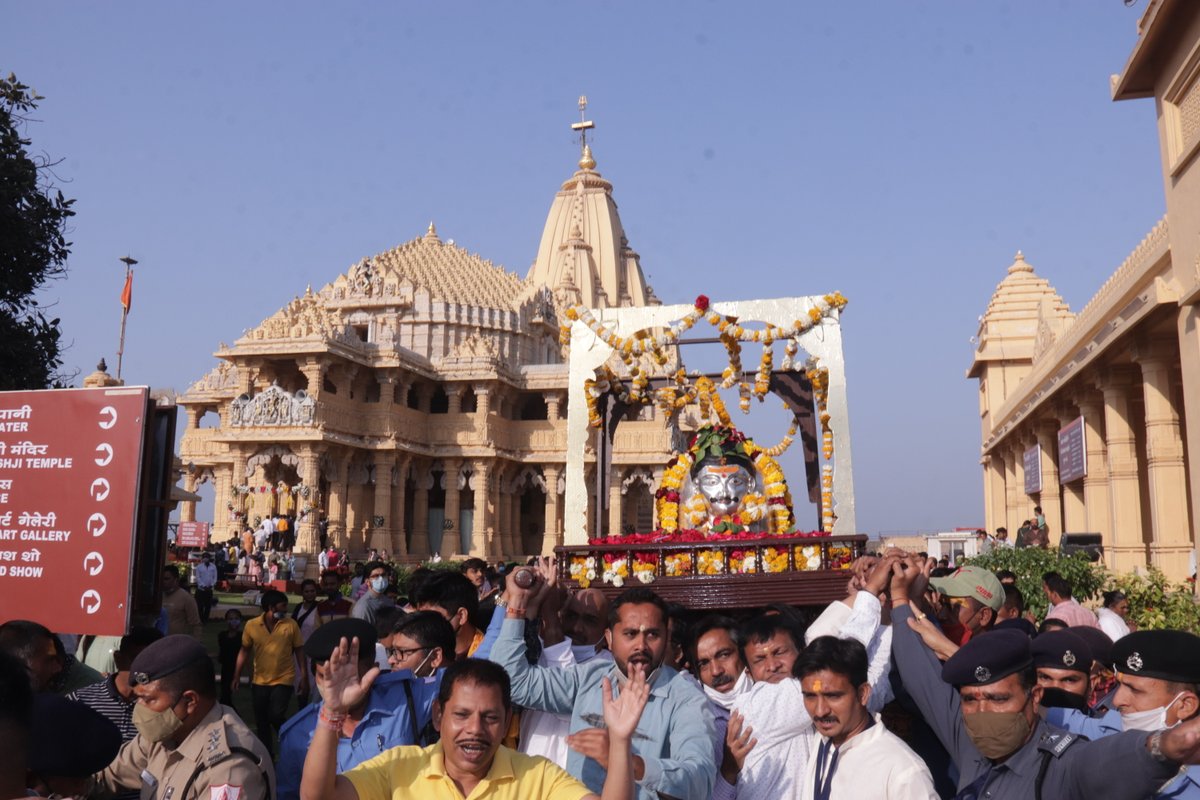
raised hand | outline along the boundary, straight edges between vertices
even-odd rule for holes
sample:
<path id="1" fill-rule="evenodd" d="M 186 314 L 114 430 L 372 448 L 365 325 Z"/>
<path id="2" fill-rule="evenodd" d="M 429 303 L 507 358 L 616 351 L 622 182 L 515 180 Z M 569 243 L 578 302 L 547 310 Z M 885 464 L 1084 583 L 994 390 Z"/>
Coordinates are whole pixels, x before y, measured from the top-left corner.
<path id="1" fill-rule="evenodd" d="M 960 647 L 952 642 L 930 618 L 919 608 L 915 602 L 910 601 L 909 604 L 913 612 L 913 617 L 908 620 L 908 626 L 920 636 L 926 646 L 930 648 L 941 661 L 948 660 Z"/>
<path id="2" fill-rule="evenodd" d="M 326 710 L 332 714 L 340 714 L 345 713 L 366 699 L 372 684 L 380 672 L 379 667 L 372 667 L 361 679 L 358 673 L 359 650 L 360 644 L 357 636 L 349 643 L 344 636 L 338 645 L 332 652 L 322 675 L 318 679 L 321 692 Z"/>
<path id="3" fill-rule="evenodd" d="M 632 665 L 630 678 L 621 689 L 619 696 L 614 700 L 610 678 L 606 677 L 602 679 L 603 708 L 605 724 L 611 736 L 624 740 L 631 739 L 647 703 L 650 692 L 644 668 L 639 665 Z"/>

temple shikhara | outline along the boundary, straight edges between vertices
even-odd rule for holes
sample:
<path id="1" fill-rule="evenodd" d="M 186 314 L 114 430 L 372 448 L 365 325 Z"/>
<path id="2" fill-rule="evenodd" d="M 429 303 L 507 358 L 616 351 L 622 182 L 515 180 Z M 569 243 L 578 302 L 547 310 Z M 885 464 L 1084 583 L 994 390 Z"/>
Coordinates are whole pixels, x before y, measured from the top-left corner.
<path id="1" fill-rule="evenodd" d="M 547 551 L 562 541 L 567 445 L 567 365 L 559 336 L 565 308 L 577 305 L 598 309 L 659 305 L 626 238 L 609 183 L 600 174 L 585 138 L 578 167 L 554 197 L 534 263 L 524 278 L 441 238 L 431 222 L 425 234 L 357 263 L 319 289 L 308 288 L 229 346 L 217 349 L 218 364 L 178 399 L 188 415 L 180 452 L 188 491 L 210 482 L 215 488 L 213 539 L 220 542 L 270 513 L 291 514 L 298 519 L 297 550 L 315 552 L 318 521 L 327 520 L 330 542 L 358 554 L 373 546 L 397 557 L 466 554 L 500 558 Z M 654 492 L 673 447 L 669 426 L 658 410 L 651 406 L 630 411 L 616 435 L 604 524 L 612 531 L 650 530 L 654 525 Z M 195 519 L 195 503 L 183 504 L 181 519 Z"/>

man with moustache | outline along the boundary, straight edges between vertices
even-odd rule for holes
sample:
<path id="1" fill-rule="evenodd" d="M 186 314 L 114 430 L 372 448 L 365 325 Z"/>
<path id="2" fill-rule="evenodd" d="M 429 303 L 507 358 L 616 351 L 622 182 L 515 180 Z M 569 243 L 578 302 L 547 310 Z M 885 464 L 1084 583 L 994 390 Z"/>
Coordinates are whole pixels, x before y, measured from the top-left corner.
<path id="1" fill-rule="evenodd" d="M 771 669 L 735 704 L 725 739 L 726 749 L 714 795 L 719 800 L 779 800 L 801 797 L 801 777 L 810 757 L 811 720 L 804 708 L 801 683 L 792 675 L 801 653 L 791 659 L 787 675 Z M 832 603 L 809 628 L 806 635 L 810 641 L 825 634 L 835 634 L 840 638 L 857 640 L 869 653 L 870 711 L 878 711 L 892 698 L 888 680 L 891 628 L 880 624 L 881 596 L 890 579 L 892 559 L 856 562 L 852 594 L 845 600 Z"/>
<path id="2" fill-rule="evenodd" d="M 731 711 L 735 703 L 752 689 L 753 682 L 742 658 L 737 639 L 737 623 L 731 618 L 713 614 L 700 619 L 691 629 L 685 646 L 687 658 L 709 701 L 715 724 L 714 743 L 714 758 L 724 771 L 725 741 Z M 736 759 L 732 751 L 727 758 Z"/>
<path id="3" fill-rule="evenodd" d="M 525 657 L 524 618 L 532 590 L 520 587 L 516 576 L 507 582 L 504 600 L 506 615 L 499 638 L 491 652 L 491 659 L 504 667 L 513 682 L 513 701 L 528 708 L 571 716 L 567 770 L 594 792 L 601 791 L 609 765 L 610 735 L 603 725 L 602 679 L 608 678 L 623 687 L 634 669 L 646 671 L 651 695 L 641 723 L 633 738 L 633 766 L 639 800 L 656 800 L 661 795 L 677 798 L 708 798 L 711 794 L 716 767 L 712 747 L 714 724 L 708 702 L 692 679 L 663 664 L 667 648 L 667 604 L 646 586 L 627 589 L 612 604 L 604 637 L 615 663 L 598 659 L 566 669 L 531 666 Z"/>
<path id="4" fill-rule="evenodd" d="M 1044 722 L 1037 713 L 1043 690 L 1036 684 L 1029 639 L 1020 631 L 1000 629 L 969 641 L 942 666 L 908 623 L 915 615 L 908 601 L 923 592 L 921 566 L 908 557 L 896 564 L 890 591 L 894 629 L 893 654 L 902 680 L 922 714 L 947 748 L 960 771 L 958 798 L 1088 800 L 1100 796 L 1113 800 L 1134 800 L 1154 795 L 1162 784 L 1177 775 L 1182 764 L 1200 763 L 1200 717 L 1167 729 L 1119 733 L 1091 742 Z"/>
<path id="5" fill-rule="evenodd" d="M 440 687 L 434 713 L 441 741 L 428 747 L 395 747 L 341 775 L 336 775 L 336 729 L 371 686 L 377 670 L 360 677 L 356 668 L 358 641 L 345 641 L 331 654 L 330 668 L 322 678 L 321 687 L 326 706 L 305 761 L 301 789 L 301 800 L 384 800 L 413 797 L 452 800 L 628 800 L 635 795 L 632 771 L 631 742 L 650 693 L 644 672 L 637 667 L 616 698 L 610 680 L 603 679 L 603 721 L 611 736 L 607 757 L 610 767 L 601 795 L 595 794 L 547 759 L 516 753 L 500 743 L 511 722 L 512 702 L 509 678 L 501 666 L 481 659 L 466 659 L 450 666 Z"/>
<path id="6" fill-rule="evenodd" d="M 801 782 L 802 800 L 938 800 L 932 779 L 925 762 L 898 737 L 886 729 L 878 714 L 872 714 L 866 706 L 870 693 L 867 651 L 859 641 L 823 636 L 812 641 L 795 664 L 795 673 L 801 684 L 804 706 L 813 723 L 808 743 L 811 756 Z"/>

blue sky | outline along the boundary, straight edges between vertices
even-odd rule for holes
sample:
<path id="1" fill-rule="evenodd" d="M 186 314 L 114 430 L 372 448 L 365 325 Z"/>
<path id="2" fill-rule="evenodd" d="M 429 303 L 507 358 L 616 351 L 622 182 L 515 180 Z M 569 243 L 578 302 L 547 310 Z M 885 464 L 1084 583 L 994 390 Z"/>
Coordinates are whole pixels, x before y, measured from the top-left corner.
<path id="1" fill-rule="evenodd" d="M 598 170 L 611 181 L 627 233 L 657 293 L 668 302 L 804 295 L 840 290 L 852 301 L 844 317 L 859 527 L 869 533 L 941 529 L 983 522 L 976 385 L 964 378 L 980 313 L 1018 248 L 1077 311 L 1164 213 L 1153 102 L 1111 102 L 1107 77 L 1122 70 L 1146 2 L 1127 8 L 1120 0 L 1041 2 L 644 3 L 23 3 L 4 1 L 0 65 L 46 95 L 31 133 L 37 149 L 59 159 L 64 192 L 77 199 L 69 277 L 44 292 L 63 319 L 68 366 L 86 375 L 102 355 L 114 364 L 124 254 L 139 258 L 125 360 L 128 381 L 183 390 L 215 363 L 211 354 L 311 285 L 320 286 L 357 261 L 419 235 L 432 218 L 442 236 L 524 275 L 533 259 L 551 198 L 578 158 L 570 129 L 578 94 L 588 94 Z"/>

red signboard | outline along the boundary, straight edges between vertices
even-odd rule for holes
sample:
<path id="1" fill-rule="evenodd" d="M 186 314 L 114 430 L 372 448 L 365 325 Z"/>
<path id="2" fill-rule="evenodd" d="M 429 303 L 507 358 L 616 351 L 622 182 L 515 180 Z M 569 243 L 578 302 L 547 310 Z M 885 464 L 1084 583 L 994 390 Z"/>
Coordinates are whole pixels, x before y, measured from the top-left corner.
<path id="1" fill-rule="evenodd" d="M 178 523 L 175 542 L 176 547 L 187 547 L 202 548 L 207 547 L 209 540 L 209 522 L 186 521 Z"/>
<path id="2" fill-rule="evenodd" d="M 101 389 L 57 390 L 0 393 L 0 622 L 22 618 L 39 622 L 54 631 L 83 634 L 122 635 L 128 619 L 132 551 L 148 390 L 144 386 Z"/>

